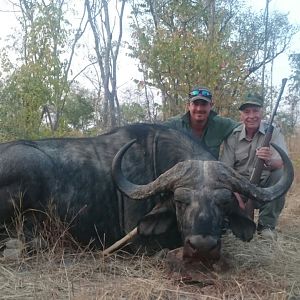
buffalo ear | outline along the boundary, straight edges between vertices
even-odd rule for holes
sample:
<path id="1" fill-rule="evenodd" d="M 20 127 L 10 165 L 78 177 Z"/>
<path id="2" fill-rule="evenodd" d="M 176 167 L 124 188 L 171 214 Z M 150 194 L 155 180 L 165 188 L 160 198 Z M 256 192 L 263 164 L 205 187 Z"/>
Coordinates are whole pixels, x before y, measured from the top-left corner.
<path id="1" fill-rule="evenodd" d="M 176 215 L 174 211 L 170 209 L 165 207 L 161 207 L 152 211 L 141 219 L 138 224 L 138 233 L 143 236 L 148 236 L 159 235 L 165 233 L 170 229 L 176 227 Z"/>
<path id="2" fill-rule="evenodd" d="M 251 219 L 244 215 L 239 213 L 233 213 L 229 215 L 229 224 L 232 231 L 234 235 L 243 241 L 247 241 L 248 242 L 252 239 L 254 234 L 256 230 L 256 225 Z"/>

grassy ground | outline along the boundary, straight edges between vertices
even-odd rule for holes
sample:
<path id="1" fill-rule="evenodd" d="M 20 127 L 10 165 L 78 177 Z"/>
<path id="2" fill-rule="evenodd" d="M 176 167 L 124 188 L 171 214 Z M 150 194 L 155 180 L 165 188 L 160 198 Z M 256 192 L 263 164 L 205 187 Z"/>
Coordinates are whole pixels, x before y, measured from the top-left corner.
<path id="1" fill-rule="evenodd" d="M 187 284 L 180 281 L 178 276 L 170 273 L 170 269 L 163 259 L 135 256 L 119 253 L 104 260 L 100 253 L 90 252 L 81 250 L 76 253 L 69 253 L 46 251 L 30 256 L 25 256 L 20 259 L 11 261 L 1 259 L 0 264 L 0 299 L 289 299 L 300 299 L 300 221 L 299 216 L 286 209 L 282 216 L 279 228 L 279 237 L 277 242 L 263 241 L 256 237 L 249 243 L 242 243 L 229 234 L 223 238 L 223 254 L 226 259 L 225 267 L 217 268 L 210 276 L 210 280 L 201 280 Z"/>
<path id="2" fill-rule="evenodd" d="M 223 255 L 226 263 L 215 267 L 215 271 L 207 273 L 209 280 L 200 280 L 188 283 L 181 282 L 179 277 L 172 273 L 164 259 L 137 256 L 118 253 L 104 260 L 100 252 L 91 252 L 80 249 L 72 253 L 66 253 L 63 247 L 58 247 L 39 252 L 30 256 L 26 254 L 19 259 L 10 261 L 0 257 L 0 299 L 300 299 L 300 211 L 299 190 L 294 188 L 289 195 L 286 207 L 281 216 L 278 228 L 279 236 L 277 242 L 264 241 L 256 236 L 250 243 L 242 243 L 230 234 L 223 237 Z"/>
<path id="3" fill-rule="evenodd" d="M 295 300 L 300 298 L 300 188 L 299 184 L 300 166 L 297 160 L 300 156 L 295 152 L 293 156 L 296 173 L 296 178 L 287 198 L 286 206 L 280 217 L 280 221 L 278 226 L 279 236 L 277 241 L 265 241 L 256 236 L 250 243 L 244 243 L 238 240 L 230 234 L 223 236 L 223 254 L 224 260 L 215 266 L 214 272 L 199 273 L 199 279 L 193 282 L 183 282 L 178 274 L 171 272 L 169 266 L 163 258 L 134 256 L 119 252 L 104 260 L 100 252 L 92 252 L 82 249 L 74 250 L 70 252 L 57 243 L 51 248 L 31 255 L 25 254 L 16 260 L 9 260 L 0 256 L 0 299 L 168 299 L 272 299 L 276 300 L 285 299 Z"/>

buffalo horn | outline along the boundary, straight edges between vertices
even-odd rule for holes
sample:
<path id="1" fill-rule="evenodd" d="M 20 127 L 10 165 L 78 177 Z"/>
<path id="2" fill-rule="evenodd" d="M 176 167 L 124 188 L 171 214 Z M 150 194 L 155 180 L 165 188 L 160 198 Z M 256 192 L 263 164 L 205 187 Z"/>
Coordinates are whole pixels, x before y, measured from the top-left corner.
<path id="1" fill-rule="evenodd" d="M 130 198 L 138 200 L 147 198 L 160 192 L 163 192 L 172 189 L 173 182 L 180 180 L 181 175 L 177 172 L 177 175 L 172 168 L 161 175 L 155 180 L 145 185 L 140 185 L 134 184 L 127 179 L 124 175 L 121 166 L 123 156 L 127 150 L 137 140 L 132 140 L 121 148 L 115 156 L 112 163 L 112 174 L 113 178 L 117 185 L 120 190 Z"/>
<path id="2" fill-rule="evenodd" d="M 102 252 L 103 256 L 107 256 L 111 254 L 120 248 L 125 245 L 130 241 L 136 236 L 138 235 L 138 231 L 136 226 L 132 231 L 131 231 L 125 236 L 121 239 L 114 243 L 114 244 L 107 248 Z"/>
<path id="3" fill-rule="evenodd" d="M 292 163 L 285 151 L 275 144 L 271 144 L 279 153 L 283 162 L 284 167 L 283 171 L 283 175 L 280 179 L 275 185 L 268 187 L 262 188 L 254 185 L 248 180 L 230 168 L 230 178 L 228 181 L 231 186 L 230 189 L 260 202 L 272 201 L 275 199 L 280 197 L 286 193 L 290 187 L 293 181 L 294 177 L 294 171 Z"/>
<path id="4" fill-rule="evenodd" d="M 201 184 L 200 180 L 204 180 L 206 184 L 216 189 L 221 188 L 226 188 L 234 192 L 238 192 L 252 199 L 262 202 L 271 201 L 283 195 L 287 192 L 293 181 L 294 175 L 293 165 L 285 152 L 278 146 L 271 144 L 279 153 L 284 164 L 283 175 L 277 183 L 273 186 L 264 188 L 258 187 L 253 184 L 247 179 L 239 174 L 231 168 L 220 162 L 216 161 L 192 161 L 179 163 L 161 175 L 153 181 L 145 185 L 139 185 L 131 183 L 124 175 L 121 169 L 122 158 L 126 151 L 136 140 L 132 140 L 121 148 L 114 158 L 112 165 L 112 175 L 119 189 L 130 198 L 135 199 L 143 199 L 161 192 L 172 190 L 177 186 L 184 186 L 191 183 L 193 187 Z M 208 174 L 207 178 L 203 178 L 205 172 Z"/>

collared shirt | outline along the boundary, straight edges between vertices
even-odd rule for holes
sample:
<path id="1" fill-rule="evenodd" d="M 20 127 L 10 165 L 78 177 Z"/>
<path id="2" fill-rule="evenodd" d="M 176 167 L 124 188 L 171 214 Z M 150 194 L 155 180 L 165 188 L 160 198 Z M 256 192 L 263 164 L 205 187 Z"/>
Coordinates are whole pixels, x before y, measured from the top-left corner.
<path id="1" fill-rule="evenodd" d="M 245 125 L 243 124 L 234 129 L 230 136 L 224 141 L 224 146 L 222 155 L 220 160 L 226 164 L 234 169 L 243 176 L 250 178 L 253 170 L 256 157 L 256 149 L 262 146 L 268 124 L 262 120 L 259 129 L 255 134 L 252 140 L 248 140 L 246 137 Z M 284 138 L 279 129 L 275 127 L 272 135 L 271 142 L 277 145 L 281 148 L 287 153 L 288 153 Z M 280 156 L 275 149 L 271 146 L 272 155 L 270 159 L 280 159 Z M 269 175 L 269 171 L 263 169 L 262 178 Z"/>
<path id="2" fill-rule="evenodd" d="M 195 135 L 191 127 L 190 122 L 190 113 L 188 112 L 182 116 L 176 116 L 169 119 L 162 124 L 172 128 L 183 131 L 196 137 L 200 141 L 206 145 L 210 152 L 218 159 L 221 145 L 224 140 L 232 131 L 239 124 L 233 120 L 228 118 L 218 116 L 216 112 L 210 111 L 207 123 L 204 131 L 201 137 Z"/>

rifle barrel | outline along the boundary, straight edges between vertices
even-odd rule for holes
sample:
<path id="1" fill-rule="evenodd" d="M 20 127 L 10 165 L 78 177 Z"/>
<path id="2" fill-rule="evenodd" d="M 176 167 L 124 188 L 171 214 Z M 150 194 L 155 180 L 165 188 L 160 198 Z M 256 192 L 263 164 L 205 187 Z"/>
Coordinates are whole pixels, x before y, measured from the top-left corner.
<path id="1" fill-rule="evenodd" d="M 287 78 L 283 78 L 281 88 L 274 108 L 270 119 L 264 140 L 262 146 L 269 146 L 270 141 L 272 137 L 273 130 L 273 126 L 272 124 L 278 108 L 287 80 Z M 264 162 L 261 158 L 256 157 L 253 170 L 251 175 L 250 178 L 250 182 L 257 185 L 259 183 L 260 179 L 264 166 Z M 249 198 L 246 204 L 246 213 L 253 221 L 254 217 L 254 205 L 252 200 L 250 199 Z"/>

